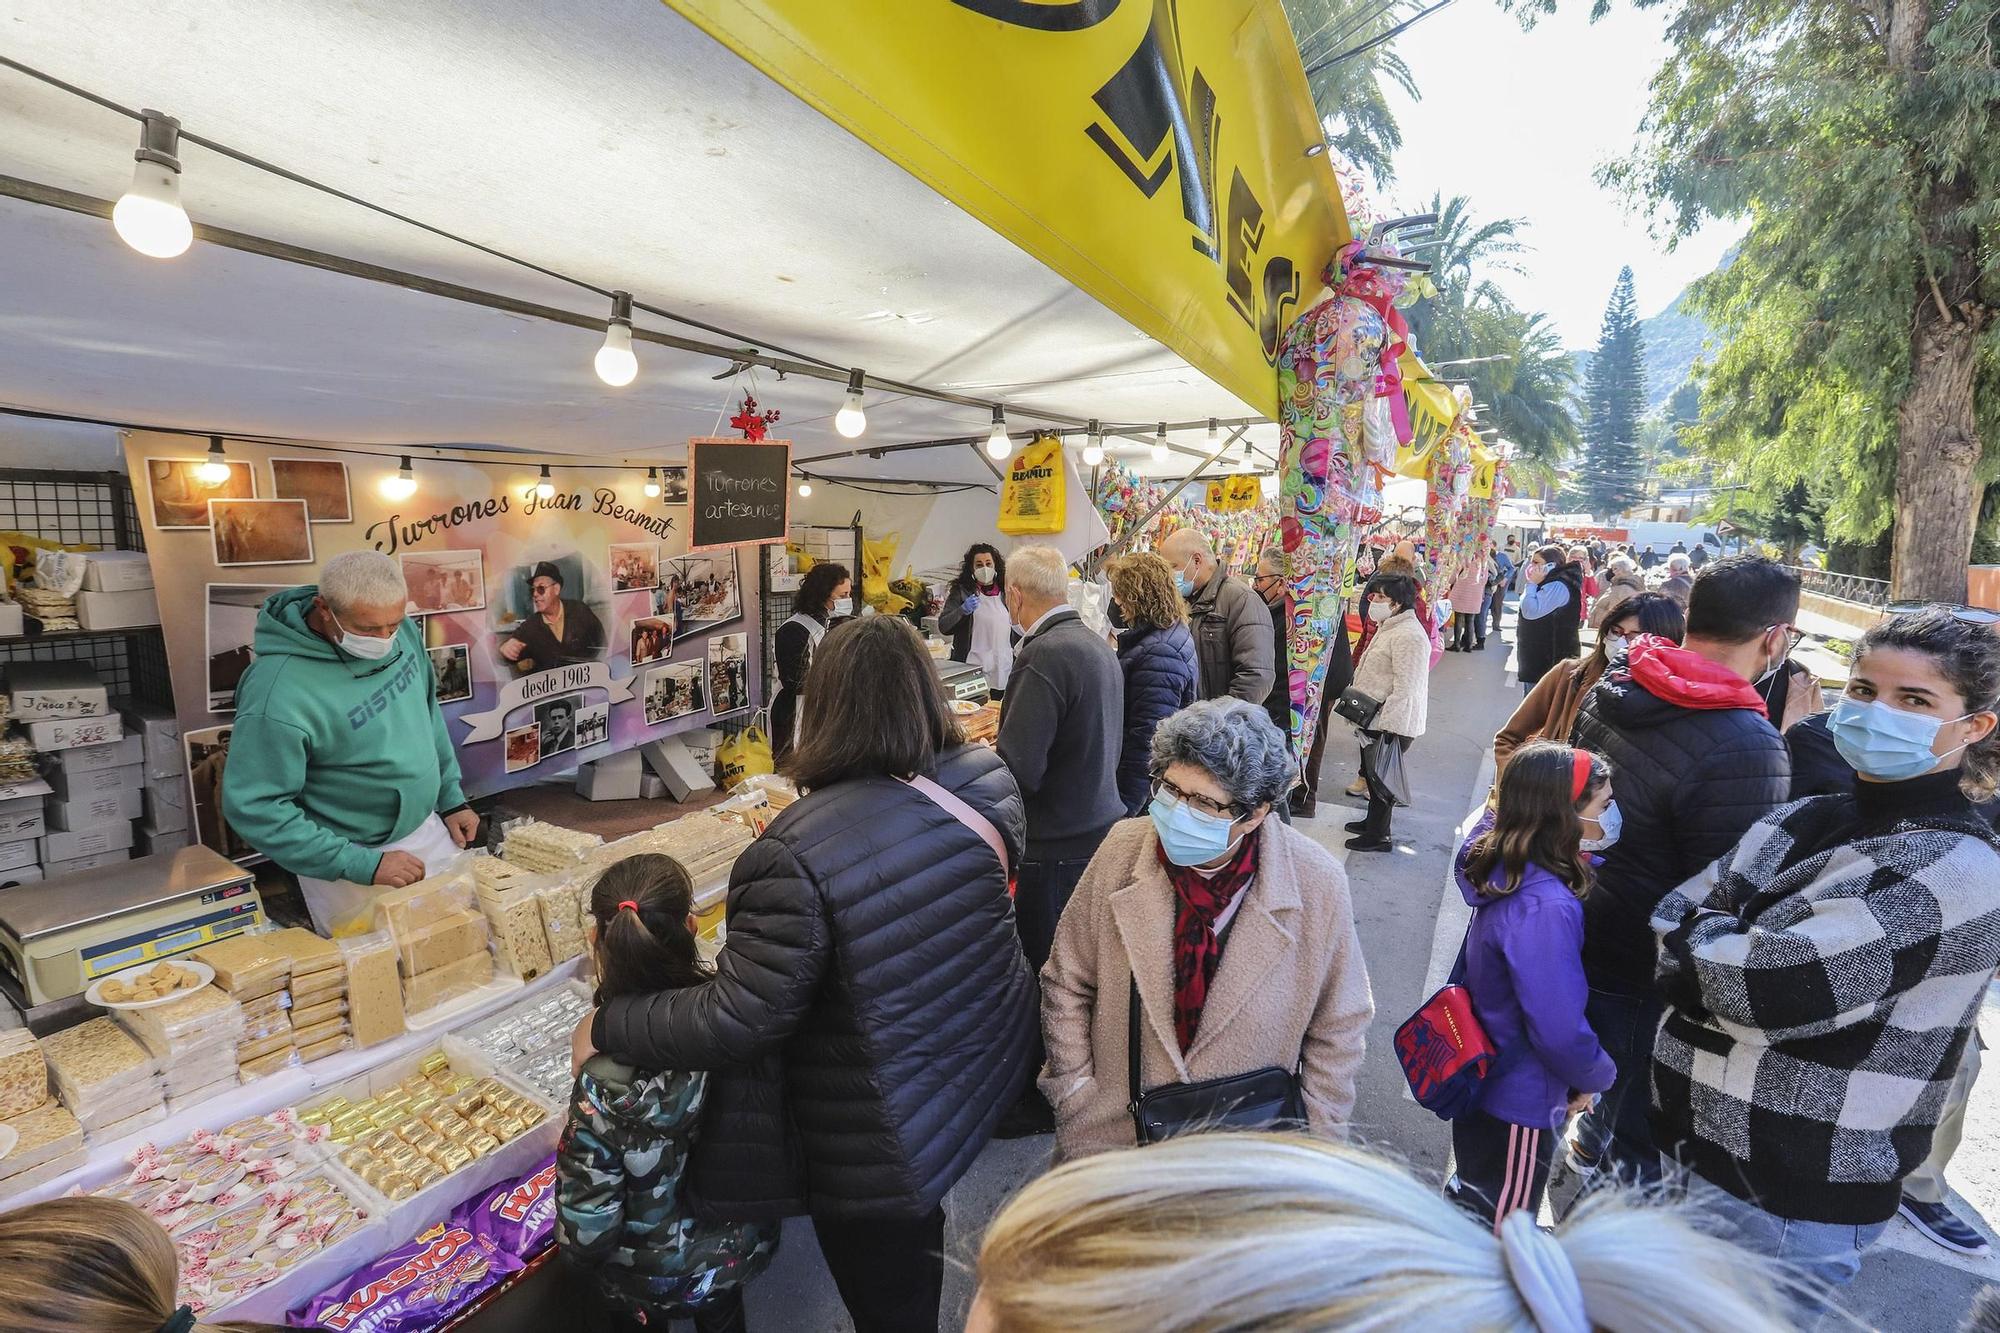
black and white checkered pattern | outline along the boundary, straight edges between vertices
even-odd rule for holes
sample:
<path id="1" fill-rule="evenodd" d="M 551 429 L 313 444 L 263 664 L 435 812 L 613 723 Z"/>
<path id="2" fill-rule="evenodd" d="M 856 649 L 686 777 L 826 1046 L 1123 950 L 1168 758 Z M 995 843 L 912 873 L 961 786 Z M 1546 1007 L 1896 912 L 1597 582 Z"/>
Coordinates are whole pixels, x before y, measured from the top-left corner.
<path id="1" fill-rule="evenodd" d="M 1782 1215 L 1807 1220 L 1862 1223 L 1887 1219 L 1895 1210 L 1900 1181 L 1924 1160 L 1985 986 L 2000 959 L 2000 848 L 1977 818 L 1927 817 L 1899 822 L 1885 833 L 1844 842 L 1834 834 L 1853 814 L 1852 801 L 1835 796 L 1783 807 L 1753 826 L 1734 850 L 1659 903 L 1652 924 L 1661 941 L 1659 981 L 1670 1003 L 1652 1064 L 1660 1142 L 1709 1179 Z M 1830 846 L 1799 859 L 1794 848 Z"/>

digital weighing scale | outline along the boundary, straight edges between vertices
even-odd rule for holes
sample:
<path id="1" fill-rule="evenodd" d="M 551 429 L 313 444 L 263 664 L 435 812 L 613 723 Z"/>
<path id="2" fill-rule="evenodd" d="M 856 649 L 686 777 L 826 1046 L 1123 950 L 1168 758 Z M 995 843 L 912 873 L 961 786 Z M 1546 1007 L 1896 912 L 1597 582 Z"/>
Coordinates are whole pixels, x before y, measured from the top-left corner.
<path id="1" fill-rule="evenodd" d="M 192 846 L 0 892 L 0 987 L 24 1012 L 80 995 L 96 978 L 134 965 L 174 956 L 263 925 L 267 919 L 250 873 L 204 846 Z"/>
<path id="2" fill-rule="evenodd" d="M 933 664 L 949 700 L 964 701 L 980 705 L 987 703 L 990 697 L 990 686 L 982 668 L 972 664 L 948 660 L 933 659 Z"/>

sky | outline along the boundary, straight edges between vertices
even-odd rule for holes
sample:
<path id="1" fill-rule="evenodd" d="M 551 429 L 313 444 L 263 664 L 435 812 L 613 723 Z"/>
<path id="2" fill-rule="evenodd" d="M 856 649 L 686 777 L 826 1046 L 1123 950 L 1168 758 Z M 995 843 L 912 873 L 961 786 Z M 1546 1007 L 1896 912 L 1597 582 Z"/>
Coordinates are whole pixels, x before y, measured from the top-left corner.
<path id="1" fill-rule="evenodd" d="M 1417 25 L 1397 42 L 1423 96 L 1417 102 L 1390 88 L 1404 143 L 1386 200 L 1405 212 L 1427 203 L 1434 192 L 1469 195 L 1478 219 L 1506 216 L 1525 219 L 1523 273 L 1496 275 L 1509 296 L 1526 309 L 1548 311 L 1570 349 L 1594 347 L 1606 302 L 1621 265 L 1631 264 L 1642 317 L 1664 310 L 1688 282 L 1712 270 L 1743 228 L 1738 224 L 1708 226 L 1670 251 L 1650 234 L 1647 219 L 1593 179 L 1598 166 L 1631 150 L 1644 114 L 1648 83 L 1668 53 L 1661 9 L 1641 13 L 1623 2 L 1596 24 L 1589 23 L 1587 0 L 1564 0 L 1558 13 L 1526 31 L 1493 0 L 1460 0 Z"/>

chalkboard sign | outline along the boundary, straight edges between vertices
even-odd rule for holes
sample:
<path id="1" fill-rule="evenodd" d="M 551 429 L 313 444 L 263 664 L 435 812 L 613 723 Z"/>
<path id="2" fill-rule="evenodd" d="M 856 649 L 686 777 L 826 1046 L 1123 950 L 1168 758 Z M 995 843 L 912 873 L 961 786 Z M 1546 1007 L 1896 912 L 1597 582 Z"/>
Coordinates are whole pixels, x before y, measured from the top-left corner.
<path id="1" fill-rule="evenodd" d="M 690 440 L 690 550 L 701 550 L 748 543 L 770 543 L 785 540 L 790 496 L 790 442 L 700 438 Z"/>

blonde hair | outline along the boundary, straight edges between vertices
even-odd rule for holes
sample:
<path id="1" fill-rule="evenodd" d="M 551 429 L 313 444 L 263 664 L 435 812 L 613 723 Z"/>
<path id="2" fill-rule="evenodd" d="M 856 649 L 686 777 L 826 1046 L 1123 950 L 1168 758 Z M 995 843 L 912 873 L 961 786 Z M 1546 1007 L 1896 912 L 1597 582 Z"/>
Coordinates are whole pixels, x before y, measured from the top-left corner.
<path id="1" fill-rule="evenodd" d="M 979 1303 L 996 1333 L 1048 1333 L 1081 1328 L 1117 1333 L 1192 1333 L 1223 1328 L 1269 1330 L 1386 1330 L 1436 1326 L 1495 1333 L 1535 1333 L 1537 1324 L 1510 1273 L 1502 1239 L 1396 1164 L 1352 1147 L 1298 1135 L 1217 1133 L 1094 1156 L 1064 1165 L 1031 1183 L 1005 1207 L 987 1231 L 978 1257 Z M 1696 1230 L 1672 1210 L 1634 1204 L 1608 1189 L 1583 1202 L 1560 1226 L 1553 1241 L 1573 1268 L 1591 1327 L 1616 1333 L 1664 1328 L 1762 1333 L 1791 1327 L 1782 1288 L 1770 1265 L 1736 1245 Z"/>
<path id="2" fill-rule="evenodd" d="M 156 1222 L 131 1204 L 86 1196 L 50 1200 L 0 1215 L 0 1333 L 153 1333 L 178 1310 L 178 1259 L 170 1238 Z M 197 1325 L 198 1330 L 229 1326 Z"/>
<path id="3" fill-rule="evenodd" d="M 1156 628 L 1168 628 L 1184 619 L 1184 606 L 1175 586 L 1172 568 L 1158 555 L 1146 551 L 1119 559 L 1108 574 L 1113 593 L 1124 609 L 1131 623 Z"/>
<path id="4" fill-rule="evenodd" d="M 1007 556 L 1007 580 L 1009 585 L 1019 589 L 1039 601 L 1066 602 L 1068 595 L 1067 562 L 1059 551 L 1052 547 L 1041 545 L 1019 547 Z"/>

